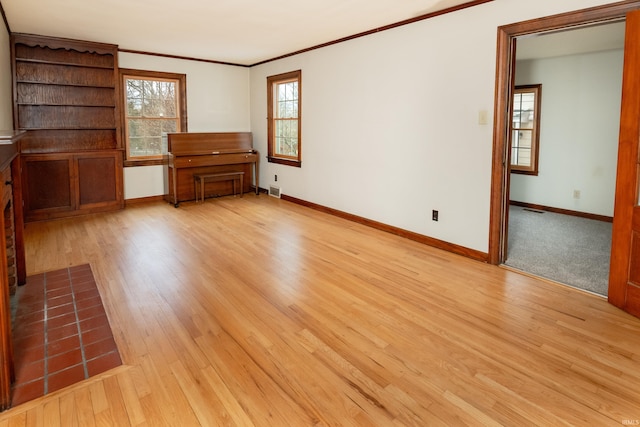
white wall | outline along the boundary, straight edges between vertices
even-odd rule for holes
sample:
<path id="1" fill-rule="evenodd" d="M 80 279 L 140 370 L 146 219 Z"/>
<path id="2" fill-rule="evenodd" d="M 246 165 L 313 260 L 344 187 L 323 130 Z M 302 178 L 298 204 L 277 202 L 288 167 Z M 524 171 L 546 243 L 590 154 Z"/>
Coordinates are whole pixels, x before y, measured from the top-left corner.
<path id="1" fill-rule="evenodd" d="M 542 84 L 542 100 L 540 133 L 539 176 L 511 174 L 510 198 L 517 201 L 608 216 L 613 216 L 621 95 L 623 56 L 622 50 L 595 53 L 517 62 L 516 69 L 516 84 Z M 580 191 L 580 199 L 573 198 L 574 190 Z"/>
<path id="2" fill-rule="evenodd" d="M 602 0 L 539 0 L 532 2 L 496 0 L 485 4 L 247 69 L 237 67 L 126 53 L 119 54 L 120 67 L 183 73 L 187 73 L 188 131 L 253 131 L 255 147 L 266 155 L 266 76 L 298 69 L 302 70 L 302 144 L 303 166 L 296 168 L 262 162 L 260 180 L 264 188 L 273 182 L 273 175 L 278 173 L 282 193 L 473 249 L 486 252 L 488 248 L 492 141 L 491 113 L 488 126 L 478 124 L 478 111 L 493 112 L 495 80 L 497 26 L 608 3 Z M 161 195 L 162 172 L 159 167 L 125 169 L 125 199 Z M 0 119 L 11 125 L 10 101 L 0 101 Z M 9 76 L 9 60 L 0 59 L 0 66 L 7 70 L 0 78 L 0 87 L 6 86 L 5 76 Z M 0 55 L 9 44 L 0 30 Z M 432 208 L 440 211 L 440 222 L 430 221 Z"/>
<path id="3" fill-rule="evenodd" d="M 250 130 L 249 101 L 249 68 L 145 55 L 119 52 L 119 67 L 126 68 L 187 74 L 187 124 L 189 132 L 230 132 Z M 126 167 L 124 171 L 125 199 L 140 198 L 164 194 L 162 166 L 146 166 L 144 167 Z"/>
<path id="4" fill-rule="evenodd" d="M 0 21 L 0 130 L 13 130 L 12 107 L 12 81 L 9 34 L 3 22 Z"/>
<path id="5" fill-rule="evenodd" d="M 254 145 L 266 154 L 266 76 L 302 69 L 302 168 L 297 168 L 262 162 L 260 180 L 264 187 L 273 184 L 275 173 L 284 194 L 333 208 L 483 252 L 488 251 L 492 141 L 492 117 L 489 113 L 489 125 L 479 125 L 479 111 L 493 112 L 494 100 L 497 26 L 607 3 L 595 0 L 538 0 L 534 2 L 496 0 L 489 3 L 251 68 L 251 129 L 254 134 Z M 440 222 L 431 221 L 431 209 L 440 210 Z"/>

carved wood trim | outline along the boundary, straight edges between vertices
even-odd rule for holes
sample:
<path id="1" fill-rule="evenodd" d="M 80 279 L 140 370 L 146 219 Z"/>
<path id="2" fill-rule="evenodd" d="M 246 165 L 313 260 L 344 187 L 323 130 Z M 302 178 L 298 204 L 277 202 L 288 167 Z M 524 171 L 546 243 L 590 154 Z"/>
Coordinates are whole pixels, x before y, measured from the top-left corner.
<path id="1" fill-rule="evenodd" d="M 24 33 L 11 33 L 15 39 L 15 43 L 23 44 L 32 47 L 42 47 L 54 49 L 74 50 L 80 52 L 95 53 L 103 55 L 113 55 L 117 57 L 118 46 L 114 44 L 103 43 L 55 37 L 44 36 Z"/>

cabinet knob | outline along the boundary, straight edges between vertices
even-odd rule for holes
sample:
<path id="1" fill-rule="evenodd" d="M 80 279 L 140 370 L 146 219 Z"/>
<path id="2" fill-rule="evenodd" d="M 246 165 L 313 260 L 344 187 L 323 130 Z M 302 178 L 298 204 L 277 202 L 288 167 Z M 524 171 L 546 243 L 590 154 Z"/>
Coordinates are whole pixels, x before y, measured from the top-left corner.
<path id="1" fill-rule="evenodd" d="M 13 183 L 13 181 L 11 180 L 7 180 L 9 181 L 5 181 L 5 185 L 12 185 Z"/>

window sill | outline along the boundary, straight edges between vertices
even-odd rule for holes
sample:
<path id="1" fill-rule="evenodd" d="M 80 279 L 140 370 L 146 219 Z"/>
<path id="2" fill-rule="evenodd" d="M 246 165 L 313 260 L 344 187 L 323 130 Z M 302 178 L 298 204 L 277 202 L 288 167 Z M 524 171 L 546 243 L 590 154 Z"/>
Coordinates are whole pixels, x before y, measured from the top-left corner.
<path id="1" fill-rule="evenodd" d="M 148 166 L 163 165 L 167 164 L 167 160 L 164 158 L 156 158 L 152 159 L 139 159 L 133 160 L 129 159 L 124 161 L 123 166 L 127 167 Z"/>
<path id="2" fill-rule="evenodd" d="M 538 176 L 538 172 L 537 170 L 533 171 L 527 170 L 513 169 L 513 166 L 510 171 L 512 173 L 526 175 L 534 176 Z"/>
<path id="3" fill-rule="evenodd" d="M 296 167 L 301 167 L 302 163 L 301 161 L 294 160 L 275 157 L 269 156 L 267 156 L 268 162 L 270 163 L 274 163 L 286 165 Z"/>

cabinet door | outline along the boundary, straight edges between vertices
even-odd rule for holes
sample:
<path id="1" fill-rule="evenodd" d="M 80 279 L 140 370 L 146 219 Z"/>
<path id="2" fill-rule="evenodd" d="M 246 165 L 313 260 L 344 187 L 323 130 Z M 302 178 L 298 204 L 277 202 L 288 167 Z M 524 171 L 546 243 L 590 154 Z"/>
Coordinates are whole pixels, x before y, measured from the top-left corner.
<path id="1" fill-rule="evenodd" d="M 74 167 L 72 155 L 22 156 L 22 162 L 25 216 L 29 219 L 43 219 L 51 215 L 70 211 L 75 209 Z M 33 218 L 36 213 L 39 218 Z"/>
<path id="2" fill-rule="evenodd" d="M 116 207 L 122 207 L 123 202 L 122 169 L 122 152 L 116 152 L 83 154 L 75 156 L 75 165 L 77 169 L 78 187 L 78 197 L 77 201 L 78 209 L 90 209 L 107 207 L 111 206 Z"/>
<path id="3" fill-rule="evenodd" d="M 22 155 L 22 165 L 24 196 L 24 213 L 26 221 L 35 221 L 109 210 L 119 209 L 124 207 L 122 169 L 122 151 L 109 151 L 104 152 L 28 155 Z"/>

